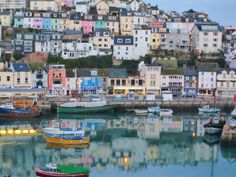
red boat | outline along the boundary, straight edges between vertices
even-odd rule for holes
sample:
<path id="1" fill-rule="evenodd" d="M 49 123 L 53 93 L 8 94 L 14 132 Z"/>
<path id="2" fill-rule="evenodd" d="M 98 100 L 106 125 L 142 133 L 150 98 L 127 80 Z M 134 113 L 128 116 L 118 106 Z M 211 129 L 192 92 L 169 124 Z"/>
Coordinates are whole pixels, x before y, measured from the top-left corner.
<path id="1" fill-rule="evenodd" d="M 88 177 L 89 175 L 89 169 L 86 167 L 80 167 L 70 166 L 58 165 L 54 163 L 51 163 L 46 165 L 46 169 L 42 169 L 38 167 L 35 168 L 36 176 L 39 177 Z"/>

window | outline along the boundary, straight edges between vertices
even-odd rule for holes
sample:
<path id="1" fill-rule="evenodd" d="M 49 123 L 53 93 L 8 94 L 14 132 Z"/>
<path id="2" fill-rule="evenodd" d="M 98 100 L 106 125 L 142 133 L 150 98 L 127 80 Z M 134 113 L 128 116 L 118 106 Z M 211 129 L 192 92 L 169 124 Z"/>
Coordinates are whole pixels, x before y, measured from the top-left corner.
<path id="1" fill-rule="evenodd" d="M 129 49 L 129 47 L 126 47 L 127 52 Z"/>
<path id="2" fill-rule="evenodd" d="M 135 86 L 135 80 L 133 78 L 131 81 L 131 86 Z"/>
<path id="3" fill-rule="evenodd" d="M 117 43 L 122 43 L 123 41 L 123 39 L 117 39 Z"/>
<path id="4" fill-rule="evenodd" d="M 113 80 L 111 80 L 111 86 L 114 86 L 115 81 Z"/>
<path id="5" fill-rule="evenodd" d="M 145 41 L 148 42 L 148 38 L 146 37 L 145 36 Z"/>
<path id="6" fill-rule="evenodd" d="M 155 87 L 155 81 L 150 81 L 150 85 L 151 87 Z"/>
<path id="7" fill-rule="evenodd" d="M 142 86 L 143 84 L 143 80 L 139 80 L 139 86 Z"/>
<path id="8" fill-rule="evenodd" d="M 204 35 L 207 36 L 208 36 L 208 32 L 204 32 Z"/>
<path id="9" fill-rule="evenodd" d="M 25 83 L 28 83 L 28 78 L 25 78 Z"/>
<path id="10" fill-rule="evenodd" d="M 125 43 L 131 43 L 131 39 L 125 39 Z"/>
<path id="11" fill-rule="evenodd" d="M 118 80 L 120 79 L 116 80 L 116 85 L 119 86 L 120 86 L 120 80 Z"/>
<path id="12" fill-rule="evenodd" d="M 20 83 L 20 78 L 17 78 L 17 83 Z"/>
<path id="13" fill-rule="evenodd" d="M 213 47 L 217 47 L 218 45 L 217 44 L 213 44 Z"/>
<path id="14" fill-rule="evenodd" d="M 208 47 L 208 44 L 203 44 L 204 47 Z"/>
<path id="15" fill-rule="evenodd" d="M 126 84 L 126 80 L 123 79 L 122 82 L 122 86 L 125 86 Z"/>

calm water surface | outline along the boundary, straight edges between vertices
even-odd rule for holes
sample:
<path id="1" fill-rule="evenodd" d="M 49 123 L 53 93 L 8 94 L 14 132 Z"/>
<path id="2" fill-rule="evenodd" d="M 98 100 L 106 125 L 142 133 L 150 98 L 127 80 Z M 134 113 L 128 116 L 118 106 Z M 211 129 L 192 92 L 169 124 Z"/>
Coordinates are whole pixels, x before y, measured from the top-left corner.
<path id="1" fill-rule="evenodd" d="M 152 116 L 138 117 L 131 114 L 122 115 L 106 114 L 97 114 L 95 115 L 60 115 L 60 119 L 64 118 L 64 124 L 71 127 L 76 126 L 83 127 L 91 137 L 91 142 L 89 147 L 81 147 L 77 148 L 61 147 L 46 143 L 43 136 L 39 135 L 32 136 L 28 135 L 8 136 L 0 136 L 0 177 L 11 175 L 11 177 L 22 177 L 35 176 L 32 168 L 34 164 L 45 164 L 51 162 L 56 162 L 66 164 L 83 164 L 89 166 L 91 170 L 90 177 L 119 177 L 123 176 L 132 177 L 145 177 L 149 176 L 162 177 L 236 177 L 236 148 L 232 147 L 221 147 L 218 141 L 220 137 L 214 136 L 212 137 L 204 136 L 204 130 L 203 125 L 207 120 L 207 118 L 200 118 L 197 116 L 175 116 L 171 118 L 159 118 Z M 0 129 L 16 127 L 23 129 L 27 126 L 37 127 L 38 130 L 48 125 L 48 117 L 57 117 L 48 115 L 39 120 L 23 121 L 12 121 L 0 120 Z"/>

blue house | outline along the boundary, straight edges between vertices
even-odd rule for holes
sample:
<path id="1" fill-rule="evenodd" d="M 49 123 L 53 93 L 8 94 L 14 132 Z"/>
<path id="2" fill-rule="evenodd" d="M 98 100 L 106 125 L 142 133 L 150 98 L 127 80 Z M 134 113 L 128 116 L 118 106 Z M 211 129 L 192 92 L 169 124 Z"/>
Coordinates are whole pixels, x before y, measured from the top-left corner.
<path id="1" fill-rule="evenodd" d="M 78 71 L 78 75 L 77 75 L 80 79 L 80 93 L 82 93 L 84 95 L 96 95 L 103 94 L 104 85 L 103 84 L 103 78 L 98 75 L 98 71 L 97 70 L 85 69 L 79 69 Z"/>
<path id="2" fill-rule="evenodd" d="M 194 97 L 198 95 L 198 72 L 196 70 L 192 69 L 183 68 L 185 69 L 183 69 L 184 75 L 184 96 L 190 96 Z"/>

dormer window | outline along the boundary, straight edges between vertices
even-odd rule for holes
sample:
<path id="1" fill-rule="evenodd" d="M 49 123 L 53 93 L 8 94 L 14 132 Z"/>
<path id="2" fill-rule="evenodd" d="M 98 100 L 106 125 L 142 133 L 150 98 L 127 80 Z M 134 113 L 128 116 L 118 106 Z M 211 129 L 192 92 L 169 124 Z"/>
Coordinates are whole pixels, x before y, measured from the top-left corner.
<path id="1" fill-rule="evenodd" d="M 127 39 L 126 38 L 125 43 L 131 43 L 131 39 Z"/>

